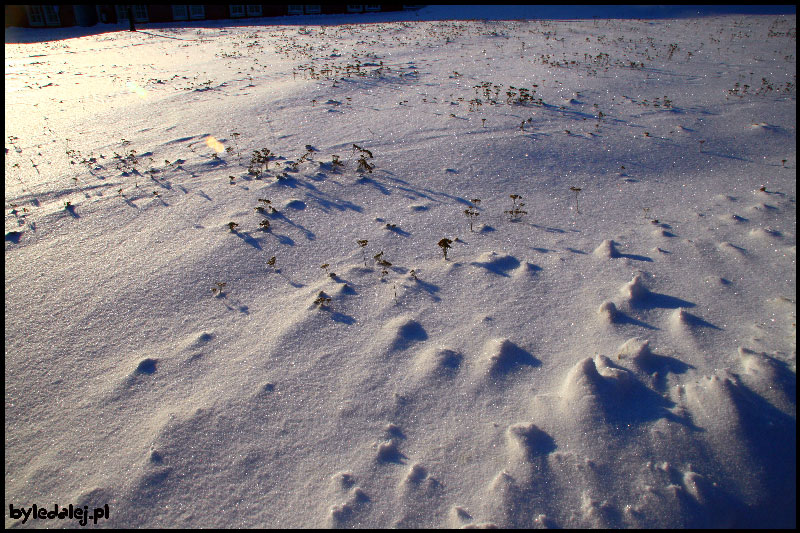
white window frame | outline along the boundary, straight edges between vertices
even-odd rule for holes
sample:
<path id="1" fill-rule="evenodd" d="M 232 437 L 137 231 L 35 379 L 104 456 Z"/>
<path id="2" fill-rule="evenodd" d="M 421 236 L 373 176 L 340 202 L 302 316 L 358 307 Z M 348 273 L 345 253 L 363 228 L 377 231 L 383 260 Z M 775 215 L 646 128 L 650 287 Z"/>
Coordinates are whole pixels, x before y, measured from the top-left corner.
<path id="1" fill-rule="evenodd" d="M 321 14 L 322 10 L 320 5 L 305 5 L 304 8 L 306 14 Z"/>
<path id="2" fill-rule="evenodd" d="M 364 11 L 364 5 L 347 5 L 345 10 L 349 13 L 360 13 Z"/>
<path id="3" fill-rule="evenodd" d="M 31 27 L 57 26 L 61 26 L 61 23 L 59 13 L 59 6 L 55 5 L 27 5 L 25 7 L 28 18 L 28 21 Z"/>
<path id="4" fill-rule="evenodd" d="M 382 9 L 382 5 L 364 5 L 365 12 L 380 12 Z"/>
<path id="5" fill-rule="evenodd" d="M 304 6 L 302 5 L 288 5 L 287 7 L 287 11 L 288 15 L 300 15 L 304 14 Z"/>
<path id="6" fill-rule="evenodd" d="M 27 12 L 28 20 L 30 26 L 35 27 L 45 26 L 44 13 L 41 5 L 29 5 L 25 7 Z"/>
<path id="7" fill-rule="evenodd" d="M 41 5 L 42 8 L 46 25 L 51 26 L 61 26 L 60 17 L 58 11 L 60 6 L 54 5 Z"/>
<path id="8" fill-rule="evenodd" d="M 261 17 L 263 13 L 261 5 L 249 5 L 249 3 L 246 7 L 246 12 L 247 16 L 252 17 Z"/>

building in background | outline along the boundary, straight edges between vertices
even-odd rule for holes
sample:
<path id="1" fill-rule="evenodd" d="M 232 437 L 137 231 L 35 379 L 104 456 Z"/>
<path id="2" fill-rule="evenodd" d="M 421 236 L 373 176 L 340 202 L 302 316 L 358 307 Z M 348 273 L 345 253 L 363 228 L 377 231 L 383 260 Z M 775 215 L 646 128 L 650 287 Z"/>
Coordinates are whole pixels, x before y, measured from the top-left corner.
<path id="1" fill-rule="evenodd" d="M 134 22 L 138 24 L 189 21 L 254 18 L 252 17 L 274 17 L 296 15 L 363 13 L 420 9 L 421 5 L 386 4 L 368 5 L 327 4 L 319 5 L 265 5 L 259 4 L 237 5 L 132 5 Z M 98 23 L 116 24 L 121 23 L 128 24 L 128 5 L 80 5 L 63 4 L 59 5 L 5 5 L 5 27 L 51 27 L 92 26 Z"/>

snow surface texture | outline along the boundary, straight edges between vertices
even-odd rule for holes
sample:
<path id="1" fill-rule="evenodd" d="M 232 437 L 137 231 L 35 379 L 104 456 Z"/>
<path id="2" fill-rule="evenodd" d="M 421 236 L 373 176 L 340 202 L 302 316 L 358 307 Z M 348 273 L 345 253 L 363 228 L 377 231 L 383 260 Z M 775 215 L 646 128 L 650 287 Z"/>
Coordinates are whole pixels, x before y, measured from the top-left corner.
<path id="1" fill-rule="evenodd" d="M 279 527 L 762 527 L 795 525 L 796 475 L 796 57 L 795 16 L 736 16 L 665 20 L 505 21 L 418 21 L 332 24 L 177 27 L 162 24 L 59 41 L 6 44 L 6 353 L 5 365 L 6 506 L 110 506 L 102 526 Z M 23 526 L 61 525 L 31 520 Z"/>

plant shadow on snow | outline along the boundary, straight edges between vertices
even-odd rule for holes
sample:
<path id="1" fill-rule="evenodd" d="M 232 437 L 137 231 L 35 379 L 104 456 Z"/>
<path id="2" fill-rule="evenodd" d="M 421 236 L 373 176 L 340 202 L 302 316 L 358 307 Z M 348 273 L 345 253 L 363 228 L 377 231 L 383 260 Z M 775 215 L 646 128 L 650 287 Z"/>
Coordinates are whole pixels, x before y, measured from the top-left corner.
<path id="1" fill-rule="evenodd" d="M 391 232 L 397 235 L 404 237 L 409 237 L 410 233 L 395 226 L 389 226 L 387 225 L 386 229 Z"/>
<path id="2" fill-rule="evenodd" d="M 243 314 L 248 315 L 249 315 L 249 307 L 246 305 L 236 304 L 235 303 L 236 307 L 230 305 L 226 303 L 225 305 L 228 310 L 233 311 L 237 311 Z"/>
<path id="3" fill-rule="evenodd" d="M 195 189 L 197 190 L 193 191 L 194 193 L 208 201 L 213 201 L 211 197 L 206 193 L 200 189 Z M 183 192 L 188 194 L 190 192 L 189 191 L 182 187 Z"/>
<path id="4" fill-rule="evenodd" d="M 438 302 L 442 299 L 435 294 L 440 291 L 440 287 L 425 281 L 421 280 L 418 278 L 414 280 L 414 287 L 418 287 L 419 289 L 428 293 L 431 298 L 434 302 Z"/>
<path id="5" fill-rule="evenodd" d="M 527 224 L 532 227 L 543 230 L 550 233 L 557 233 L 561 234 L 566 233 L 569 231 L 577 233 L 579 232 L 579 230 L 571 229 L 564 229 L 547 226 L 543 226 L 532 222 L 528 222 Z M 515 222 L 519 224 L 519 221 Z"/>
<path id="6" fill-rule="evenodd" d="M 307 197 L 317 202 L 320 207 L 325 211 L 329 211 L 330 209 L 334 209 L 341 211 L 351 210 L 360 213 L 363 211 L 362 207 L 349 201 L 338 199 L 334 200 L 317 195 L 307 195 Z"/>
<path id="7" fill-rule="evenodd" d="M 269 232 L 279 241 L 280 244 L 288 246 L 294 246 L 295 244 L 294 240 L 289 237 L 290 236 L 284 235 L 280 235 L 273 232 Z"/>
<path id="8" fill-rule="evenodd" d="M 249 316 L 249 306 L 243 304 L 238 300 L 229 304 L 227 300 L 229 295 L 226 293 L 221 291 L 217 294 L 216 299 L 220 300 L 226 308 L 230 311 L 237 311 L 242 313 Z"/>
<path id="9" fill-rule="evenodd" d="M 423 199 L 431 201 L 436 201 L 437 197 L 443 199 L 460 203 L 468 207 L 473 206 L 472 202 L 466 199 L 444 192 L 436 191 L 414 185 L 398 177 L 390 171 L 385 169 L 379 169 L 380 174 L 393 183 L 393 187 L 398 191 L 407 193 L 411 195 L 408 199 L 413 200 Z M 372 185 L 385 195 L 391 195 L 392 192 L 373 178 L 371 177 L 363 176 L 357 181 L 360 183 Z"/>
<path id="10" fill-rule="evenodd" d="M 316 240 L 316 235 L 305 227 L 293 221 L 280 212 L 275 212 L 268 215 L 272 219 L 279 219 L 304 233 L 307 240 L 312 241 Z"/>
<path id="11" fill-rule="evenodd" d="M 300 282 L 294 281 L 284 274 L 281 269 L 277 269 L 275 272 L 286 280 L 286 282 L 290 285 L 295 288 L 302 288 L 306 286 L 304 284 Z"/>
<path id="12" fill-rule="evenodd" d="M 80 218 L 80 217 L 75 210 L 75 206 L 74 206 L 70 204 L 66 206 L 64 210 L 75 219 Z"/>
<path id="13" fill-rule="evenodd" d="M 375 180 L 367 176 L 363 176 L 357 180 L 357 183 L 365 185 L 370 185 L 376 189 L 382 194 L 387 195 L 391 195 L 391 192 L 384 186 Z"/>
<path id="14" fill-rule="evenodd" d="M 330 318 L 335 322 L 351 325 L 355 323 L 356 321 L 354 317 L 331 309 L 326 307 L 321 307 L 320 311 L 326 312 L 330 314 Z"/>
<path id="15" fill-rule="evenodd" d="M 234 232 L 234 234 L 248 244 L 252 246 L 258 250 L 262 249 L 261 245 L 258 240 L 251 236 L 251 235 L 238 232 Z"/>

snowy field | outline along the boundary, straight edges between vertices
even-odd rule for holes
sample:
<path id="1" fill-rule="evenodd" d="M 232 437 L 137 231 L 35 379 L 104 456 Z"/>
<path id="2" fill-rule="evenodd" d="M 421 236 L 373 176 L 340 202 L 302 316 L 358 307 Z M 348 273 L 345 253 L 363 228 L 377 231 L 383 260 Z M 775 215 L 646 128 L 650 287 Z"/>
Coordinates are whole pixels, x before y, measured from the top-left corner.
<path id="1" fill-rule="evenodd" d="M 670 19 L 500 20 L 503 10 L 470 7 L 456 21 L 434 6 L 415 14 L 251 20 L 182 26 L 159 24 L 50 41 L 40 31 L 16 29 L 5 45 L 5 506 L 109 508 L 97 527 L 794 527 L 796 514 L 796 15 L 737 15 Z M 75 527 L 76 520 L 22 519 L 6 512 L 5 527 Z"/>

